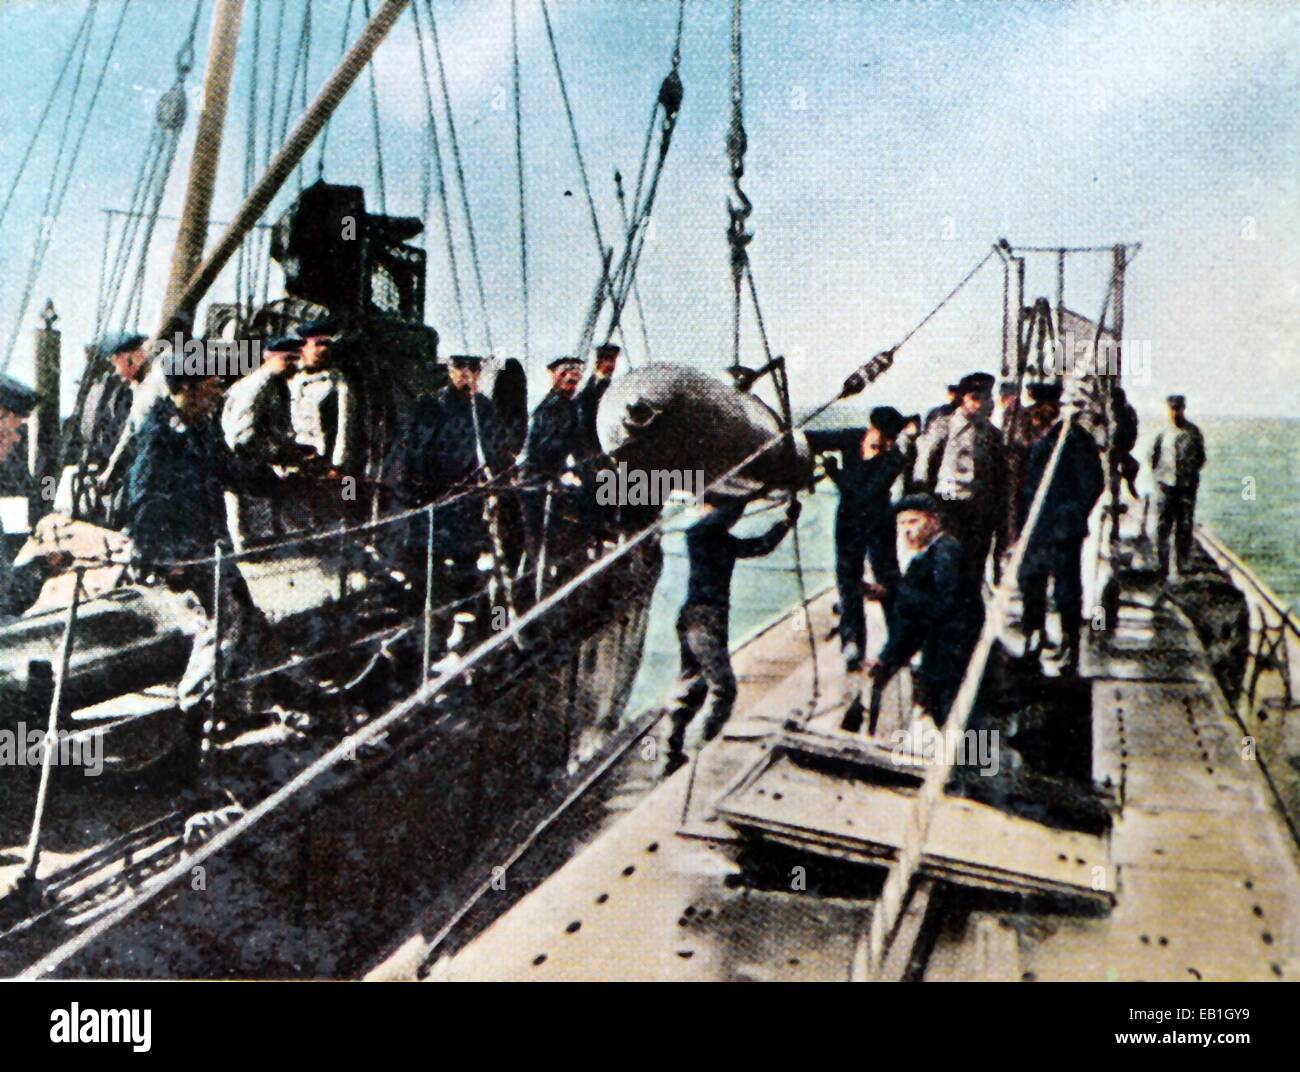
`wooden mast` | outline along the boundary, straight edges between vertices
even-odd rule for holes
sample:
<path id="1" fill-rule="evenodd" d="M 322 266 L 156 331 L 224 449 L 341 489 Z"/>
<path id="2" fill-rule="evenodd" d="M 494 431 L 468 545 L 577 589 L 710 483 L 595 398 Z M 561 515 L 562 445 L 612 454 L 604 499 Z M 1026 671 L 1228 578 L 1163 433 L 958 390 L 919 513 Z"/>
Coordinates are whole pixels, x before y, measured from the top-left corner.
<path id="1" fill-rule="evenodd" d="M 219 163 L 224 126 L 242 20 L 244 0 L 216 0 L 204 82 L 202 110 L 199 117 L 186 194 L 176 244 L 174 248 L 165 304 L 168 314 L 160 323 L 157 335 L 164 336 L 175 326 L 191 324 L 198 296 L 182 301 L 188 280 L 201 261 Z"/>

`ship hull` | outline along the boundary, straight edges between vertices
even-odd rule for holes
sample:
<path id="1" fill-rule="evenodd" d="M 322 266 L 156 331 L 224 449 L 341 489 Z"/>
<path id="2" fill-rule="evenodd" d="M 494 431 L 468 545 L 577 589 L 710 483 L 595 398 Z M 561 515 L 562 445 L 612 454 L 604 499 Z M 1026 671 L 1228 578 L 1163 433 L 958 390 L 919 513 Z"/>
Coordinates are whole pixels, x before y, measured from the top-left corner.
<path id="1" fill-rule="evenodd" d="M 209 978 L 355 978 L 388 951 L 395 937 L 450 914 L 469 888 L 490 876 L 531 827 L 575 785 L 624 726 L 626 706 L 643 652 L 651 602 L 663 558 L 653 541 L 631 556 L 628 568 L 592 586 L 541 633 L 525 634 L 525 649 L 509 647 L 457 689 L 408 718 L 379 744 L 313 780 L 253 829 L 189 868 L 172 861 L 170 880 L 155 890 L 148 882 L 104 909 L 113 923 L 70 956 L 55 951 L 79 931 L 58 913 L 0 946 L 0 973 L 16 975 L 46 957 L 40 972 L 64 977 Z"/>

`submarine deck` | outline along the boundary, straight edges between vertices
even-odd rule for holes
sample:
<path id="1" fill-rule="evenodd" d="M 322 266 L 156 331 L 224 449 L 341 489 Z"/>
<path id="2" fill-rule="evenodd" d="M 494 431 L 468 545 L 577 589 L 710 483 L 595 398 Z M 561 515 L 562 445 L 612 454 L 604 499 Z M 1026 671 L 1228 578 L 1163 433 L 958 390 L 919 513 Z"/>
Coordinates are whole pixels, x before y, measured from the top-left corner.
<path id="1" fill-rule="evenodd" d="M 884 977 L 936 980 L 1240 980 L 1296 978 L 1300 971 L 1300 866 L 1285 819 L 1215 680 L 1195 629 L 1170 600 L 1126 589 L 1117 629 L 1089 640 L 1080 671 L 1091 700 L 1092 781 L 1113 820 L 1102 838 L 1038 825 L 964 799 L 946 797 L 936 815 Z M 853 793 L 827 791 L 834 783 L 782 762 L 783 723 L 809 701 L 813 665 L 793 620 L 748 642 L 734 653 L 741 694 L 728 732 L 699 751 L 697 761 L 667 778 L 458 951 L 432 965 L 434 980 L 597 981 L 848 980 L 868 977 L 866 940 L 874 895 L 860 880 L 891 858 L 903 819 L 887 807 L 897 788 L 854 784 Z M 844 682 L 837 650 L 823 640 L 818 650 L 823 700 L 802 735 L 811 749 L 862 748 L 838 728 Z M 776 881 L 752 882 L 742 858 L 757 828 L 766 841 L 806 850 L 783 858 Z M 910 706 L 905 683 L 887 688 L 876 740 L 888 740 Z M 834 593 L 823 593 L 808 607 L 816 637 L 827 636 Z M 767 762 L 768 791 L 761 807 L 754 807 L 754 770 Z M 838 881 L 846 866 L 859 882 Z"/>

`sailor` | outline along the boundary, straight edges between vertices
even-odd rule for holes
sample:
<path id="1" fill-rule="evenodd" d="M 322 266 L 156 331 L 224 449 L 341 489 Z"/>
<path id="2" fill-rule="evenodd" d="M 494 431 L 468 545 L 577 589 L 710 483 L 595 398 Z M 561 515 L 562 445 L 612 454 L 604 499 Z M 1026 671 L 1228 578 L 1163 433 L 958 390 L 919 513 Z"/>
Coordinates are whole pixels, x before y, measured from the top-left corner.
<path id="1" fill-rule="evenodd" d="M 902 459 L 895 442 L 905 420 L 895 408 L 882 405 L 871 410 L 869 427 L 807 432 L 807 439 L 812 452 L 832 455 L 824 460 L 825 472 L 840 490 L 835 522 L 836 576 L 840 610 L 840 640 L 847 671 L 860 671 L 866 647 L 866 626 L 863 608 L 863 562 L 870 561 L 874 584 L 880 587 L 887 621 L 892 612 L 893 594 L 899 574 L 896 552 L 896 527 L 890 492 L 902 469 Z M 840 454 L 843 465 L 835 463 L 834 453 Z"/>
<path id="2" fill-rule="evenodd" d="M 297 372 L 289 381 L 291 416 L 297 442 L 313 450 L 326 468 L 338 473 L 345 473 L 351 466 L 354 429 L 354 398 L 347 377 L 333 362 L 333 349 L 339 330 L 335 322 L 327 318 L 302 324 L 297 331 L 302 343 Z"/>
<path id="3" fill-rule="evenodd" d="M 167 394 L 162 361 L 152 361 L 145 347 L 145 336 L 134 333 L 110 333 L 97 340 L 87 351 L 110 362 L 117 380 L 128 388 L 130 393 L 130 408 L 118 427 L 113 448 L 97 478 L 101 495 L 111 494 L 119 485 L 130 464 L 134 438 L 138 435 L 147 414 L 157 401 Z"/>
<path id="4" fill-rule="evenodd" d="M 952 383 L 947 386 L 947 398 L 946 402 L 927 411 L 922 426 L 923 434 L 928 432 L 935 421 L 950 415 L 958 408 L 959 398 L 959 383 Z"/>
<path id="5" fill-rule="evenodd" d="M 416 406 L 403 447 L 404 455 L 400 471 L 408 504 L 414 506 L 451 499 L 434 509 L 434 554 L 457 563 L 463 572 L 473 572 L 480 554 L 491 548 L 483 495 L 472 492 L 477 481 L 501 475 L 508 466 L 500 446 L 500 435 L 494 402 L 478 390 L 484 359 L 471 355 L 453 355 L 448 362 L 448 384 Z"/>
<path id="6" fill-rule="evenodd" d="M 583 368 L 582 359 L 563 355 L 547 365 L 552 378 L 552 389 L 533 412 L 524 448 L 523 477 L 528 489 L 523 496 L 530 548 L 535 560 L 543 542 L 559 525 L 560 521 L 583 512 L 580 469 L 596 449 L 589 439 L 577 391 Z"/>
<path id="7" fill-rule="evenodd" d="M 685 731 L 708 697 L 709 703 L 701 736 L 705 742 L 715 739 L 730 715 L 738 691 L 730 660 L 728 635 L 731 579 L 736 559 L 763 556 L 775 549 L 798 518 L 801 505 L 792 497 L 784 518 L 759 537 L 739 538 L 729 530 L 744 513 L 744 499 L 722 491 L 706 491 L 698 519 L 685 531 L 689 566 L 687 594 L 676 621 L 681 660 L 679 682 L 671 723 L 666 770 L 670 773 L 684 762 Z"/>
<path id="8" fill-rule="evenodd" d="M 977 585 L 982 582 L 993 533 L 1004 516 L 1006 470 L 1005 451 L 1000 434 L 991 422 L 993 375 L 979 372 L 967 375 L 957 384 L 958 406 L 950 415 L 937 417 L 920 439 L 914 477 L 919 485 L 942 502 L 945 530 L 957 539 L 965 551 L 965 570 Z"/>
<path id="9" fill-rule="evenodd" d="M 1113 481 L 1117 485 L 1122 481 L 1127 484 L 1130 494 L 1134 499 L 1138 498 L 1135 480 L 1140 467 L 1139 463 L 1132 453 L 1136 445 L 1139 429 L 1138 415 L 1128 400 L 1124 389 L 1116 384 L 1111 391 L 1111 411 L 1113 422 L 1109 460 Z"/>
<path id="10" fill-rule="evenodd" d="M 984 612 L 979 587 L 963 567 L 963 550 L 959 542 L 943 528 L 940 504 L 929 494 L 919 493 L 901 498 L 896 507 L 898 526 L 905 545 L 914 553 L 895 593 L 894 625 L 877 661 L 867 665 L 867 674 L 881 686 L 920 653 L 920 663 L 912 672 L 915 732 L 923 735 L 944 724 L 982 627 Z"/>
<path id="11" fill-rule="evenodd" d="M 19 382 L 0 373 L 0 466 L 6 461 L 20 441 L 22 427 L 40 399 L 37 393 Z M 10 611 L 12 579 L 12 564 L 2 526 L 0 529 L 0 616 Z"/>
<path id="12" fill-rule="evenodd" d="M 1035 657 L 1042 647 L 1045 624 L 1048 579 L 1052 579 L 1055 601 L 1062 625 L 1062 672 L 1073 672 L 1077 664 L 1079 631 L 1082 615 L 1082 550 L 1088 531 L 1088 519 L 1104 485 L 1104 473 L 1095 441 L 1079 424 L 1071 422 L 1051 483 L 1045 495 L 1039 517 L 1028 542 L 1019 577 L 1023 606 L 1022 629 L 1026 639 L 1026 657 Z M 1060 418 L 1061 386 L 1054 384 L 1034 384 L 1030 392 L 1035 401 L 1035 426 L 1047 425 L 1029 449 L 1025 462 L 1018 506 L 1018 529 L 1024 527 L 1031 506 L 1065 424 Z"/>
<path id="13" fill-rule="evenodd" d="M 232 464 L 215 415 L 222 403 L 221 384 L 215 376 L 172 371 L 165 378 L 168 394 L 149 411 L 140 430 L 126 482 L 125 527 L 144 565 L 158 573 L 173 590 L 192 592 L 207 614 L 207 623 L 196 632 L 194 647 L 178 691 L 181 710 L 193 709 L 208 693 L 216 656 L 213 550 L 218 543 L 228 544 L 223 490 L 231 483 Z M 237 564 L 222 568 L 222 651 L 231 650 L 235 671 L 257 646 L 250 642 L 259 618 Z"/>
<path id="14" fill-rule="evenodd" d="M 290 396 L 286 380 L 294 373 L 303 343 L 301 339 L 286 336 L 269 339 L 262 348 L 262 360 L 257 369 L 233 383 L 226 394 L 220 422 L 225 440 L 240 471 L 239 482 L 249 494 L 242 500 L 235 492 L 227 492 L 227 510 L 231 515 L 231 531 L 239 550 L 245 533 L 264 535 L 277 533 L 276 508 L 284 483 L 278 471 L 296 468 L 309 450 L 296 441 L 290 410 Z"/>
<path id="15" fill-rule="evenodd" d="M 1029 431 L 1026 408 L 1022 406 L 1020 384 L 1015 381 L 1004 381 L 1000 384 L 998 402 L 1000 413 L 998 425 L 1002 439 L 1006 461 L 1006 480 L 1007 494 L 1014 502 L 1023 477 L 1024 462 L 1034 437 Z M 995 531 L 993 565 L 995 583 L 1000 581 L 1002 561 L 1011 546 L 1015 543 L 1019 529 L 1017 511 L 1007 511 L 1006 516 L 1000 519 Z M 1032 399 L 1035 385 L 1031 384 L 1028 389 Z"/>
<path id="16" fill-rule="evenodd" d="M 1156 540 L 1161 574 L 1167 578 L 1171 572 L 1169 545 L 1172 534 L 1177 572 L 1181 574 L 1190 564 L 1195 506 L 1201 472 L 1206 460 L 1203 436 L 1198 427 L 1185 417 L 1185 396 L 1174 394 L 1167 397 L 1169 424 L 1157 436 L 1152 450 L 1151 467 L 1156 489 Z"/>
<path id="17" fill-rule="evenodd" d="M 221 424 L 227 445 L 234 451 L 241 452 L 254 461 L 266 465 L 289 465 L 302 456 L 302 450 L 296 443 L 290 408 L 290 396 L 286 380 L 294 375 L 303 343 L 301 339 L 285 336 L 271 339 L 263 347 L 261 364 L 256 369 L 232 384 L 225 396 Z"/>
<path id="18" fill-rule="evenodd" d="M 600 400 L 608 389 L 615 371 L 621 350 L 619 346 L 608 341 L 595 348 L 593 370 L 578 395 L 587 436 L 592 443 L 598 443 L 596 424 L 597 412 Z"/>

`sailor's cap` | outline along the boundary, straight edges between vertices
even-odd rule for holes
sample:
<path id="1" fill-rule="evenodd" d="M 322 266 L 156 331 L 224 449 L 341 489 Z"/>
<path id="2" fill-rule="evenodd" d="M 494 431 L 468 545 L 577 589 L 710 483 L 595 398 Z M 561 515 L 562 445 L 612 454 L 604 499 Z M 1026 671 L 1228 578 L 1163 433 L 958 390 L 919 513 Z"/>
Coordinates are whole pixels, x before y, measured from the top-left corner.
<path id="1" fill-rule="evenodd" d="M 35 407 L 40 397 L 37 392 L 18 381 L 6 375 L 0 374 L 0 410 L 4 410 L 21 417 L 27 417 Z"/>
<path id="2" fill-rule="evenodd" d="M 870 412 L 870 424 L 887 437 L 896 437 L 907 421 L 898 410 L 891 406 L 876 406 Z"/>
<path id="3" fill-rule="evenodd" d="M 291 336 L 280 336 L 268 340 L 264 345 L 264 350 L 269 353 L 291 353 L 301 351 L 304 339 Z"/>
<path id="4" fill-rule="evenodd" d="M 981 372 L 974 372 L 965 376 L 958 382 L 956 390 L 962 395 L 990 391 L 994 385 L 995 377 L 989 373 Z"/>
<path id="5" fill-rule="evenodd" d="M 104 358 L 109 358 L 121 353 L 133 351 L 142 347 L 146 341 L 146 337 L 138 333 L 119 331 L 104 333 L 96 339 L 87 347 L 87 351 L 95 357 Z"/>
<path id="6" fill-rule="evenodd" d="M 596 356 L 616 357 L 621 353 L 621 347 L 611 342 L 605 342 L 595 347 L 595 352 Z"/>
<path id="7" fill-rule="evenodd" d="M 563 367 L 576 365 L 581 367 L 584 363 L 583 359 L 570 355 L 564 355 L 554 359 L 547 364 L 547 369 L 553 371 Z"/>
<path id="8" fill-rule="evenodd" d="M 1180 409 L 1185 408 L 1186 402 L 1185 396 L 1180 394 L 1170 394 L 1166 400 L 1167 404 L 1171 407 Z"/>
<path id="9" fill-rule="evenodd" d="M 1062 385 L 1058 383 L 1040 382 L 1028 384 L 1027 388 L 1028 394 L 1034 402 L 1060 402 L 1063 392 Z"/>
<path id="10" fill-rule="evenodd" d="M 475 355 L 457 354 L 449 356 L 448 361 L 451 366 L 464 369 L 477 369 L 481 368 L 484 360 L 483 356 Z"/>
<path id="11" fill-rule="evenodd" d="M 906 512 L 922 512 L 936 514 L 940 512 L 939 502 L 929 493 L 919 492 L 906 495 L 900 498 L 895 507 L 895 513 L 900 514 Z"/>

